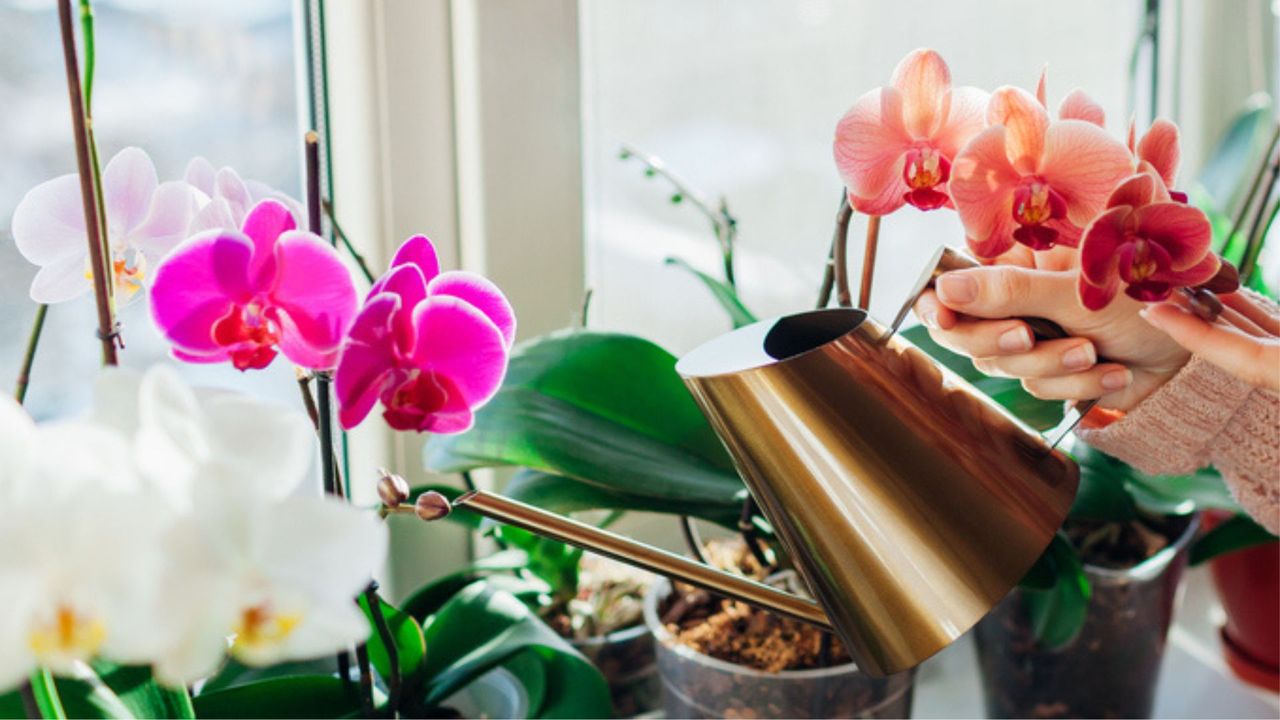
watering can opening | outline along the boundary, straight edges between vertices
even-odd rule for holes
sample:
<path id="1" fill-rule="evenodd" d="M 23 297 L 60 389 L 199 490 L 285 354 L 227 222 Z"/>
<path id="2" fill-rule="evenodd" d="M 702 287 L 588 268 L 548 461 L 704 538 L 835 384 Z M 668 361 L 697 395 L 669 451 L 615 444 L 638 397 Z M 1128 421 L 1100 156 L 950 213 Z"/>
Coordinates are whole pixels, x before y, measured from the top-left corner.
<path id="1" fill-rule="evenodd" d="M 704 377 L 736 373 L 790 360 L 819 349 L 859 328 L 867 319 L 867 314 L 861 310 L 848 308 L 829 308 L 800 313 L 755 323 L 726 334 L 705 343 L 681 358 L 676 367 L 678 373 L 685 377 L 694 376 Z"/>

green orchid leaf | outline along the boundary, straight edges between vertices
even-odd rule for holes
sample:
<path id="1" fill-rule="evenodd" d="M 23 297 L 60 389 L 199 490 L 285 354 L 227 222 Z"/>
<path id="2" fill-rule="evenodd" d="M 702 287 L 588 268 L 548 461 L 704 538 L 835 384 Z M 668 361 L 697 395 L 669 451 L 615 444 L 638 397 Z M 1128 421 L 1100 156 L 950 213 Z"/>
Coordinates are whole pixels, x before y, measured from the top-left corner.
<path id="1" fill-rule="evenodd" d="M 1275 542 L 1278 537 L 1269 532 L 1246 515 L 1238 514 L 1198 538 L 1190 548 L 1190 564 L 1198 565 L 1220 555 L 1254 546 Z"/>
<path id="2" fill-rule="evenodd" d="M 427 467 L 448 473 L 483 466 L 514 465 L 572 478 L 603 490 L 685 505 L 701 512 L 716 507 L 715 516 L 722 519 L 724 508 L 737 507 L 744 487 L 724 449 L 674 370 L 675 358 L 649 341 L 626 335 L 576 331 L 543 337 L 521 347 L 512 358 L 506 382 L 493 400 L 476 414 L 475 426 L 465 434 L 431 437 L 426 448 Z"/>
<path id="3" fill-rule="evenodd" d="M 414 618 L 377 597 L 381 611 L 394 642 L 398 660 L 397 664 L 403 687 L 415 687 L 420 683 L 426 655 L 426 648 L 422 629 Z M 358 602 L 370 624 L 370 633 L 367 643 L 370 663 L 384 679 L 389 678 L 393 670 L 387 646 L 378 631 L 372 613 L 372 608 L 366 596 L 362 595 Z"/>
<path id="4" fill-rule="evenodd" d="M 1056 649 L 1066 646 L 1077 636 L 1083 627 L 1087 614 L 1091 592 L 1091 587 L 1077 553 L 1064 534 L 1058 533 L 1051 542 L 1045 553 L 1050 570 L 1055 578 L 1052 587 L 1046 590 L 1024 589 L 1024 594 L 1034 635 L 1042 646 L 1048 649 Z"/>
<path id="5" fill-rule="evenodd" d="M 345 683 L 335 676 L 293 676 L 270 679 L 199 695 L 193 701 L 197 717 L 202 719 L 227 718 L 338 718 L 357 716 L 362 710 L 358 687 L 355 683 Z M 374 698 L 378 703 L 384 699 Z"/>
<path id="6" fill-rule="evenodd" d="M 191 700 L 185 688 L 174 688 L 163 685 L 155 681 L 150 666 L 134 665 L 121 665 L 104 661 L 97 661 L 91 666 L 105 686 L 134 716 L 142 718 L 162 718 L 186 720 L 195 717 Z"/>
<path id="7" fill-rule="evenodd" d="M 726 283 L 703 272 L 698 270 L 683 260 L 675 257 L 669 257 L 665 259 L 666 264 L 684 269 L 697 278 L 711 293 L 714 298 L 725 311 L 729 317 L 735 329 L 749 325 L 757 321 L 757 317 L 743 304 L 735 289 Z"/>
<path id="8" fill-rule="evenodd" d="M 540 707 L 530 709 L 532 717 L 609 717 L 611 710 L 607 684 L 596 668 L 557 634 L 535 617 L 528 607 L 511 594 L 493 588 L 488 581 L 480 581 L 465 588 L 441 608 L 424 627 L 428 648 L 427 675 L 430 679 L 426 699 L 428 705 L 437 704 L 496 665 L 505 663 L 519 653 L 526 653 L 540 660 L 545 671 L 538 682 L 543 685 Z"/>
<path id="9" fill-rule="evenodd" d="M 1133 473 L 1131 468 L 1120 461 L 1096 450 L 1083 443 L 1075 443 L 1071 453 L 1080 468 L 1080 482 L 1074 502 L 1067 515 L 1072 518 L 1116 522 L 1123 522 L 1137 517 L 1135 503 L 1126 486 L 1126 481 Z"/>
<path id="10" fill-rule="evenodd" d="M 519 570 L 528 566 L 529 561 L 527 553 L 523 550 L 513 549 L 501 551 L 480 559 L 461 569 L 426 583 L 410 594 L 402 604 L 404 612 L 421 623 L 434 613 L 459 591 L 478 580 L 494 573 Z M 526 590 L 542 588 L 541 592 L 550 592 L 550 587 L 542 583 Z"/>

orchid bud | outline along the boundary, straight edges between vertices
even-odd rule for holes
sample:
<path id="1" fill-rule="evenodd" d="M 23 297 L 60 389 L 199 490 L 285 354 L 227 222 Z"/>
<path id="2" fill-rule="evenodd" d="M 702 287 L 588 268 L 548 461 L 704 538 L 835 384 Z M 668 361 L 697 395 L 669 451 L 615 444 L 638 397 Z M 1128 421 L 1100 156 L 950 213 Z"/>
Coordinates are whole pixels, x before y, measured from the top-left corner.
<path id="1" fill-rule="evenodd" d="M 451 512 L 452 506 L 447 497 L 436 491 L 428 491 L 419 496 L 415 504 L 415 512 L 420 519 L 428 522 L 444 518 Z"/>
<path id="2" fill-rule="evenodd" d="M 396 507 L 408 500 L 410 493 L 410 488 L 407 482 L 401 476 L 382 470 L 380 479 L 377 485 L 377 494 L 385 507 Z"/>

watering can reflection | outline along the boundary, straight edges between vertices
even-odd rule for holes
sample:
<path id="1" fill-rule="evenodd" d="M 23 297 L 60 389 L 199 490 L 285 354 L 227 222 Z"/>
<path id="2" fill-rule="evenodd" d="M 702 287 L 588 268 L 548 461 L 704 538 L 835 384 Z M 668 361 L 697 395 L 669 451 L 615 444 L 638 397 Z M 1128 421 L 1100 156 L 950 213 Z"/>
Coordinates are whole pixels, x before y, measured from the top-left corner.
<path id="1" fill-rule="evenodd" d="M 911 669 L 962 635 L 1008 593 L 1046 548 L 1072 505 L 1079 471 L 1069 458 L 984 395 L 859 309 L 820 309 L 756 323 L 714 339 L 684 356 L 676 366 L 816 599 L 815 603 L 590 526 L 488 493 L 469 493 L 454 504 L 795 618 L 834 629 L 861 669 L 877 676 Z"/>

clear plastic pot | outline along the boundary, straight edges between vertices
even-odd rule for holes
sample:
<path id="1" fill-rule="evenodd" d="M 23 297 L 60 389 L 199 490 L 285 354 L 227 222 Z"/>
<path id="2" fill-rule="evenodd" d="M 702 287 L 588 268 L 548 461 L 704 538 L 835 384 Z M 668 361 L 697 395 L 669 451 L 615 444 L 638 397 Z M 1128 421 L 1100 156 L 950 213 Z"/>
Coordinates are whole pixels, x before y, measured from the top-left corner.
<path id="1" fill-rule="evenodd" d="M 1081 633 L 1068 646 L 1055 650 L 1042 649 L 1034 638 L 1022 590 L 1015 589 L 975 627 L 974 631 L 988 717 L 996 718 L 1117 717 L 1150 718 L 1165 646 L 1190 543 L 1199 525 L 1198 519 L 1189 516 L 1186 525 L 1170 545 L 1131 569 L 1113 569 L 1084 565 L 1093 591 Z"/>
<path id="2" fill-rule="evenodd" d="M 606 635 L 568 641 L 602 672 L 610 687 L 614 717 L 630 717 L 650 712 L 659 706 L 661 692 L 655 656 L 653 636 L 646 625 L 641 624 Z"/>
<path id="3" fill-rule="evenodd" d="M 862 672 L 852 663 L 827 668 L 769 673 L 725 662 L 697 652 L 677 641 L 659 620 L 658 607 L 671 591 L 670 582 L 663 580 L 652 585 L 645 597 L 645 621 L 654 638 L 665 713 L 667 718 L 752 718 L 781 717 L 832 718 L 904 718 L 910 715 L 914 677 L 913 671 L 882 678 L 874 678 Z"/>

